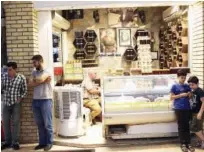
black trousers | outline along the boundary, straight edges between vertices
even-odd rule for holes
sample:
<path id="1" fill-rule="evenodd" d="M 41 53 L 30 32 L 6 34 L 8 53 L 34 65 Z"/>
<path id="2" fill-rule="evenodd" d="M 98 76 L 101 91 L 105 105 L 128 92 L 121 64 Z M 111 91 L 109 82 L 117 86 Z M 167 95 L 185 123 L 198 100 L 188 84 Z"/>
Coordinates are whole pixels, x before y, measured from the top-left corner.
<path id="1" fill-rule="evenodd" d="M 189 125 L 191 118 L 191 111 L 189 110 L 175 110 L 175 112 L 177 120 L 178 126 L 178 131 L 181 145 L 182 144 L 186 144 L 186 145 L 190 144 L 191 140 L 190 133 L 190 129 Z"/>

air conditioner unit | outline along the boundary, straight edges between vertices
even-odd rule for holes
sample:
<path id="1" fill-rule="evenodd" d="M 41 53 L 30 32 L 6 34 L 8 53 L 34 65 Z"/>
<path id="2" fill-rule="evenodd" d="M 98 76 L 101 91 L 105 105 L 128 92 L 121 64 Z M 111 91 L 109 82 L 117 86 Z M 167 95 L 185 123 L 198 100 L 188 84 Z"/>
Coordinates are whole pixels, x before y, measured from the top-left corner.
<path id="1" fill-rule="evenodd" d="M 70 27 L 70 22 L 54 11 L 52 13 L 52 24 L 56 27 L 64 30 L 68 30 Z"/>
<path id="2" fill-rule="evenodd" d="M 167 21 L 177 18 L 182 15 L 182 11 L 180 7 L 181 6 L 173 6 L 171 7 L 170 7 L 163 12 L 163 20 L 166 21 Z"/>
<path id="3" fill-rule="evenodd" d="M 84 127 L 83 120 L 83 97 L 82 88 L 78 87 L 66 86 L 62 86 L 64 87 L 55 87 L 54 90 L 54 98 L 55 103 L 54 107 L 55 111 L 56 127 L 56 131 L 58 135 L 65 137 L 78 136 L 84 135 L 85 131 L 83 127 Z"/>

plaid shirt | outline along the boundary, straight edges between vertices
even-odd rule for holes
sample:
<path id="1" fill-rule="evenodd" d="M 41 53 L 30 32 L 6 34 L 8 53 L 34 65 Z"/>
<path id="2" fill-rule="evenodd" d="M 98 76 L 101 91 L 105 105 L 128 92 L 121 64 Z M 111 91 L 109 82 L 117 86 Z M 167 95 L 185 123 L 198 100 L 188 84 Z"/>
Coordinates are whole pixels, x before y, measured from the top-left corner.
<path id="1" fill-rule="evenodd" d="M 1 77 L 1 83 L 3 94 L 3 101 L 5 105 L 10 106 L 18 102 L 19 98 L 24 98 L 26 96 L 27 92 L 27 86 L 26 79 L 23 75 L 19 74 L 17 74 L 15 78 L 11 79 L 8 75 L 9 74 L 6 74 Z"/>

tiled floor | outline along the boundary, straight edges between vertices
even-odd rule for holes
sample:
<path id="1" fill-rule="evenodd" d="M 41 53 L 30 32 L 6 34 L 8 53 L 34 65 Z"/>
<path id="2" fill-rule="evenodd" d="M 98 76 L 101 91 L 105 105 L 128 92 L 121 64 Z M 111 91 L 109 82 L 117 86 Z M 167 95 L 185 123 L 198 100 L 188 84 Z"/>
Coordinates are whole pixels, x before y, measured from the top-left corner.
<path id="1" fill-rule="evenodd" d="M 156 144 L 158 145 L 134 146 L 128 146 L 110 147 L 103 147 L 95 148 L 95 152 L 182 152 L 177 144 Z M 73 152 L 89 152 L 90 149 L 82 149 L 70 147 L 60 146 L 53 146 L 52 150 L 50 151 L 54 151 Z M 33 151 L 34 145 L 22 145 L 21 148 L 21 150 L 17 152 L 24 152 Z M 13 152 L 12 148 L 7 150 L 2 151 L 4 152 Z M 203 152 L 204 150 L 198 149 L 196 149 L 196 152 Z M 93 151 L 94 152 L 94 148 Z"/>
<path id="2" fill-rule="evenodd" d="M 86 135 L 78 138 L 61 138 L 56 136 L 54 140 L 54 143 L 57 145 L 75 147 L 91 148 L 100 147 L 109 147 L 121 145 L 142 145 L 146 143 L 146 144 L 165 143 L 174 142 L 178 140 L 177 138 L 168 138 L 152 139 L 148 140 L 148 139 L 127 140 L 107 140 L 103 138 L 102 133 L 102 125 L 100 124 L 98 124 L 93 126 L 88 129 Z"/>
<path id="3" fill-rule="evenodd" d="M 156 145 L 140 146 L 129 146 L 113 148 L 114 147 L 108 148 L 98 148 L 97 147 L 96 152 L 181 152 L 181 150 L 177 144 L 163 144 L 165 145 L 161 144 L 163 145 Z M 196 149 L 196 152 L 203 152 L 204 150 L 200 149 Z"/>
<path id="4" fill-rule="evenodd" d="M 53 151 L 60 151 L 71 152 L 75 152 L 75 151 L 77 152 L 78 149 L 78 151 L 85 150 L 87 149 L 78 148 L 73 147 L 61 146 L 54 145 L 52 149 L 50 150 Z M 34 148 L 36 145 L 34 144 L 31 144 L 27 145 L 21 145 L 21 149 L 18 151 L 16 152 L 22 152 L 35 151 Z M 15 150 L 11 149 L 7 149 L 5 150 L 1 151 L 3 152 L 12 152 Z M 45 151 L 43 150 L 37 150 L 40 151 Z M 89 150 L 88 148 L 87 151 L 88 150 Z"/>
<path id="5" fill-rule="evenodd" d="M 56 136 L 54 140 L 56 145 L 61 145 L 60 143 L 62 143 L 62 145 L 75 146 L 80 145 L 80 146 L 85 145 L 96 145 L 98 146 L 106 144 L 106 140 L 102 137 L 102 125 L 100 124 L 98 124 L 93 126 L 88 129 L 85 136 L 77 137 L 79 138 L 61 138 Z"/>
<path id="6" fill-rule="evenodd" d="M 77 152 L 86 150 L 95 149 L 95 152 L 181 152 L 181 151 L 178 144 L 178 139 L 176 138 L 171 138 L 169 139 L 165 138 L 151 139 L 119 140 L 105 140 L 102 136 L 102 126 L 103 125 L 99 124 L 94 126 L 87 130 L 87 132 L 86 136 L 78 137 L 80 138 L 61 138 L 57 137 L 54 139 L 55 143 L 51 151 L 56 151 L 73 152 Z M 18 152 L 22 152 L 33 151 L 35 145 L 21 145 L 21 150 Z M 197 148 L 196 152 L 204 152 L 204 150 L 198 149 Z M 14 151 L 11 149 L 8 149 L 3 151 L 8 152 Z"/>

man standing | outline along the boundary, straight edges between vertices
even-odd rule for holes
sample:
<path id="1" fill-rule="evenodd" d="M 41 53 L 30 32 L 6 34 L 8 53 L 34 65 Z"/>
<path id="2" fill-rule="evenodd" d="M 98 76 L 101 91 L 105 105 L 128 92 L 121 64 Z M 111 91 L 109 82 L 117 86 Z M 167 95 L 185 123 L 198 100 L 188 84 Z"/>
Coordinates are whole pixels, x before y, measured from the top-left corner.
<path id="1" fill-rule="evenodd" d="M 199 79 L 195 76 L 191 76 L 188 81 L 189 85 L 192 90 L 193 95 L 192 96 L 192 105 L 191 107 L 193 116 L 192 118 L 190 127 L 191 131 L 195 133 L 199 139 L 200 141 L 201 142 L 196 145 L 200 147 L 203 149 L 204 149 L 204 134 L 203 130 L 204 112 L 204 92 L 199 86 Z"/>
<path id="2" fill-rule="evenodd" d="M 191 118 L 191 114 L 189 98 L 191 94 L 191 90 L 189 86 L 185 82 L 187 74 L 185 70 L 181 69 L 177 71 L 177 74 L 178 82 L 173 85 L 171 89 L 171 93 L 170 95 L 171 99 L 173 102 L 173 108 L 175 112 L 177 120 L 178 127 L 178 131 L 181 145 L 181 150 L 184 152 L 193 152 L 195 151 L 194 147 L 191 146 L 191 140 L 189 123 Z"/>
<path id="3" fill-rule="evenodd" d="M 21 106 L 21 102 L 26 95 L 27 93 L 27 87 L 26 78 L 22 75 L 17 73 L 17 63 L 13 62 L 9 62 L 7 65 L 8 72 L 9 73 L 2 76 L 1 82 L 4 99 L 3 104 L 4 102 L 3 111 L 3 120 L 5 135 L 5 143 L 1 145 L 1 150 L 11 147 L 11 145 L 14 150 L 19 150 L 19 144 L 20 124 L 20 120 Z M 13 127 L 11 132 L 11 117 L 12 119 Z"/>
<path id="4" fill-rule="evenodd" d="M 43 57 L 40 55 L 34 55 L 32 59 L 34 68 L 36 69 L 32 72 L 32 79 L 29 84 L 34 87 L 33 101 L 32 105 L 34 116 L 35 121 L 38 127 L 39 139 L 39 145 L 35 147 L 35 150 L 43 149 L 46 151 L 50 150 L 52 148 L 53 140 L 53 135 L 52 116 L 52 94 L 51 79 L 50 75 L 43 67 Z"/>
<path id="5" fill-rule="evenodd" d="M 96 77 L 96 74 L 94 72 L 90 71 L 89 71 L 85 77 L 82 83 L 82 87 L 84 88 L 84 106 L 90 109 L 91 111 L 91 113 L 93 124 L 95 124 L 95 119 L 99 114 L 100 116 L 102 109 L 101 111 L 100 103 L 100 99 L 99 97 L 100 93 L 100 89 L 96 87 L 95 86 L 93 82 L 93 81 Z"/>

